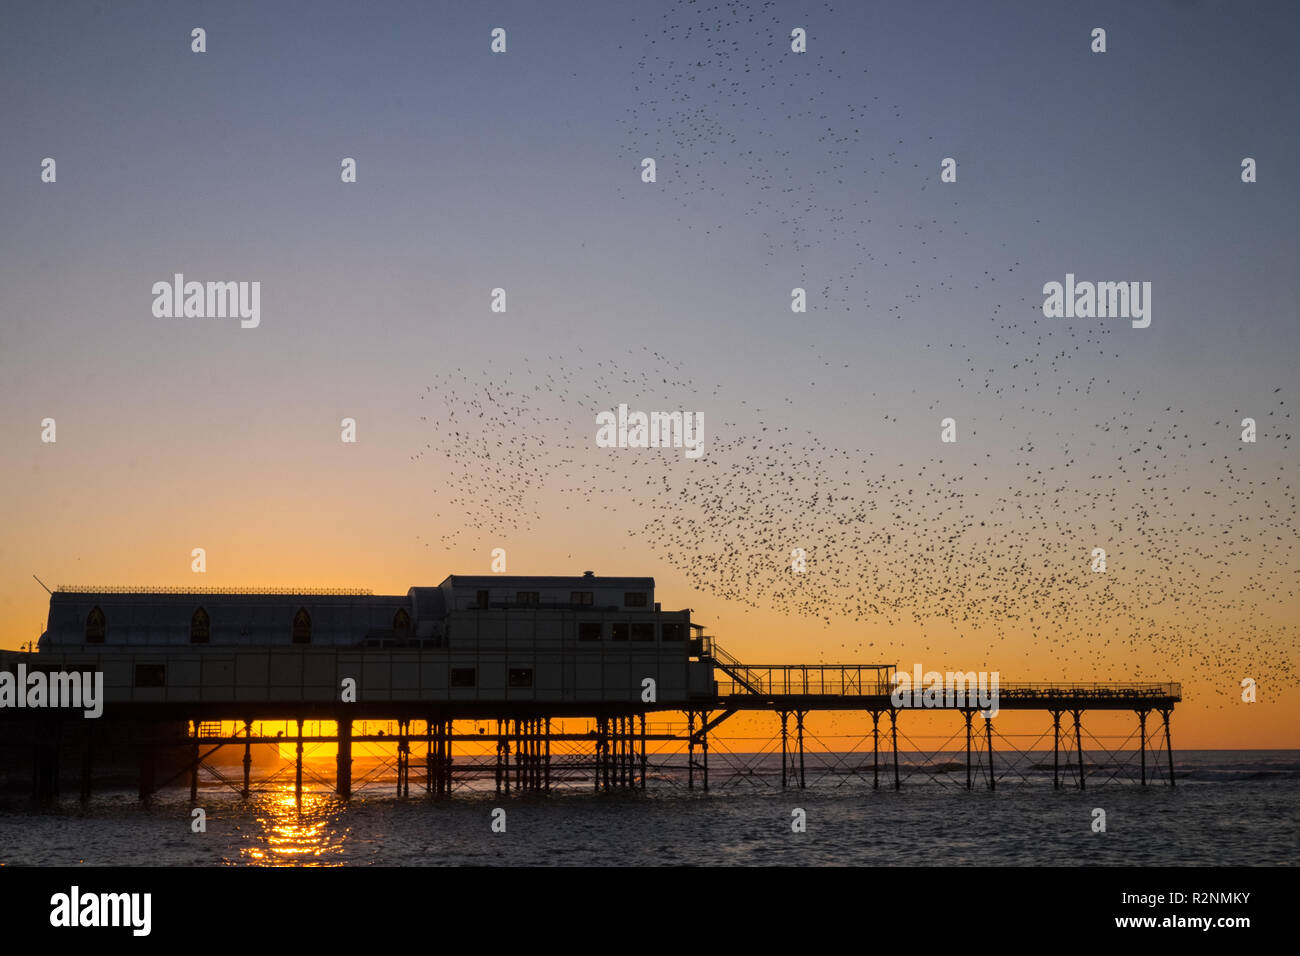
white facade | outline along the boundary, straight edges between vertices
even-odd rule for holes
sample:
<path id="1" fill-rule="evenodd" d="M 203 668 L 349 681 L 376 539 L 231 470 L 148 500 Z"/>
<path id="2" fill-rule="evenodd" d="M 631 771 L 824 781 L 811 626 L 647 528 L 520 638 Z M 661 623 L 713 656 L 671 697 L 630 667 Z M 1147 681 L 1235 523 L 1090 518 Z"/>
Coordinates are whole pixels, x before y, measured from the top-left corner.
<path id="1" fill-rule="evenodd" d="M 699 659 L 701 645 L 687 610 L 662 611 L 656 603 L 652 578 L 601 578 L 590 574 L 580 577 L 450 576 L 436 588 L 415 587 L 405 597 L 350 594 L 187 593 L 58 591 L 52 595 L 49 622 L 33 661 L 44 669 L 104 671 L 107 702 L 339 703 L 346 680 L 355 681 L 357 702 L 607 703 L 634 706 L 680 702 L 712 692 L 712 665 Z"/>

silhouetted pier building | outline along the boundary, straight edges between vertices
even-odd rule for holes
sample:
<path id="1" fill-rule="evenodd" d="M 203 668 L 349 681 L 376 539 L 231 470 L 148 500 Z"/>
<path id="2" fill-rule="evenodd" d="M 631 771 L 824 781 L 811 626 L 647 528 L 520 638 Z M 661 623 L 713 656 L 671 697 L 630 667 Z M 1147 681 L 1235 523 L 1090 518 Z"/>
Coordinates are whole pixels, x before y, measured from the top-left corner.
<path id="1" fill-rule="evenodd" d="M 860 711 L 872 716 L 872 780 L 900 786 L 897 721 L 904 710 L 889 698 L 894 665 L 746 665 L 722 652 L 686 610 L 661 610 L 652 577 L 599 577 L 590 572 L 580 576 L 449 576 L 437 587 L 413 587 L 403 596 L 355 591 L 59 589 L 51 595 L 48 624 L 35 654 L 5 653 L 0 667 L 104 673 L 104 717 L 133 726 L 141 797 L 156 789 L 160 754 L 185 754 L 173 779 L 188 773 L 192 796 L 197 796 L 199 768 L 219 746 L 244 747 L 243 794 L 250 792 L 251 747 L 296 742 L 296 788 L 301 794 L 305 743 L 337 743 L 337 791 L 346 796 L 352 791 L 352 744 L 362 741 L 393 745 L 398 793 L 409 793 L 412 748 L 424 744 L 423 784 L 430 793 L 451 793 L 457 775 L 456 744 L 485 737 L 457 731 L 456 722 L 496 723 L 496 787 L 551 788 L 553 743 L 590 745 L 589 771 L 595 787 L 646 787 L 648 740 L 678 740 L 685 746 L 689 786 L 708 785 L 709 734 L 739 711 L 768 710 L 780 718 L 783 784 L 804 785 L 804 717 L 814 710 Z M 1077 756 L 1078 784 L 1085 784 L 1080 718 L 1088 710 L 1130 710 L 1141 725 L 1142 784 L 1147 783 L 1147 720 L 1152 713 L 1162 720 L 1170 784 L 1174 781 L 1168 719 L 1181 695 L 1178 684 L 1002 685 L 999 708 L 1041 710 L 1052 716 L 1056 786 Z M 33 795 L 44 800 L 58 795 L 59 757 L 69 734 L 80 743 L 82 797 L 89 796 L 93 776 L 96 722 L 75 711 L 0 711 L 0 718 L 26 715 L 33 731 Z M 667 711 L 686 716 L 684 735 L 648 734 L 647 714 Z M 254 721 L 296 721 L 295 738 L 252 736 Z M 967 787 L 973 786 L 973 719 L 974 705 L 954 707 L 965 719 Z M 397 721 L 398 735 L 353 735 L 355 722 Z M 594 720 L 595 732 L 578 734 L 553 728 L 552 721 Z M 305 737 L 304 721 L 335 722 L 335 735 Z M 994 787 L 992 720 L 984 720 L 988 781 Z M 243 734 L 223 735 L 221 721 L 242 723 Z M 1062 722 L 1077 752 L 1062 751 Z"/>

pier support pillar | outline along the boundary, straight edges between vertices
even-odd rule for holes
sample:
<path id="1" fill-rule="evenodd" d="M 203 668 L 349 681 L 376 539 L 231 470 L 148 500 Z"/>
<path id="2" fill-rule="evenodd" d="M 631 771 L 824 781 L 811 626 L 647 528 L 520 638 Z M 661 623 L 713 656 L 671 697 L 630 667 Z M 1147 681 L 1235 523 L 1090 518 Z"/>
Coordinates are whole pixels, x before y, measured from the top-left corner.
<path id="1" fill-rule="evenodd" d="M 1053 719 L 1054 747 L 1054 762 L 1053 767 L 1054 771 L 1053 780 L 1054 789 L 1060 789 L 1060 783 L 1059 775 L 1060 763 L 1060 725 L 1061 711 L 1057 710 L 1050 711 Z"/>
<path id="2" fill-rule="evenodd" d="M 990 791 L 994 791 L 996 782 L 995 777 L 993 741 L 993 721 L 991 717 L 986 717 L 986 746 L 988 762 L 988 767 Z"/>
<path id="3" fill-rule="evenodd" d="M 454 720 L 449 718 L 443 723 L 444 733 L 444 793 L 450 795 L 452 791 L 454 763 L 454 747 L 453 743 L 454 731 Z"/>
<path id="4" fill-rule="evenodd" d="M 200 721 L 196 717 L 192 722 L 192 732 L 190 754 L 190 804 L 197 804 L 200 755 L 199 738 Z"/>
<path id="5" fill-rule="evenodd" d="M 897 740 L 897 710 L 891 707 L 890 712 L 893 759 L 894 787 L 896 791 L 901 788 L 901 784 L 899 772 L 899 762 Z"/>
<path id="6" fill-rule="evenodd" d="M 1145 787 L 1147 783 L 1146 766 L 1146 726 L 1147 710 L 1138 710 L 1137 714 L 1139 722 L 1140 752 L 1140 784 Z"/>
<path id="7" fill-rule="evenodd" d="M 973 787 L 972 770 L 972 723 L 973 711 L 966 709 L 963 713 L 965 720 L 966 758 L 966 788 L 969 792 Z"/>
<path id="8" fill-rule="evenodd" d="M 632 751 L 631 740 L 632 736 L 631 717 L 621 715 L 618 719 L 618 748 L 619 762 L 617 780 L 618 785 L 626 789 L 631 787 L 633 782 Z"/>
<path id="9" fill-rule="evenodd" d="M 251 754 L 251 720 L 244 720 L 245 740 L 242 765 L 243 771 L 243 784 L 241 792 L 241 797 L 246 800 L 250 795 L 250 777 L 252 761 Z"/>
<path id="10" fill-rule="evenodd" d="M 616 789 L 620 784 L 621 758 L 621 731 L 620 718 L 614 717 L 607 722 L 607 736 L 605 789 L 609 790 L 612 785 Z"/>
<path id="11" fill-rule="evenodd" d="M 295 793 L 295 804 L 301 807 L 303 772 L 303 755 L 304 751 L 303 736 L 303 726 L 304 722 L 302 718 L 297 718 L 296 760 Z"/>
<path id="12" fill-rule="evenodd" d="M 496 751 L 495 774 L 495 789 L 499 794 L 502 790 L 502 754 L 503 742 L 501 736 L 501 721 L 497 720 L 497 738 Z"/>
<path id="13" fill-rule="evenodd" d="M 688 789 L 694 789 L 694 781 L 695 761 L 694 757 L 695 743 L 694 722 L 695 716 L 694 711 L 687 711 L 688 725 Z"/>
<path id="14" fill-rule="evenodd" d="M 409 719 L 399 719 L 398 724 L 397 757 L 397 797 L 409 797 L 410 742 L 409 737 Z"/>
<path id="15" fill-rule="evenodd" d="M 1170 786 L 1175 786 L 1175 780 L 1174 773 L 1170 727 L 1170 709 L 1161 709 L 1160 712 L 1162 717 L 1165 734 Z"/>
<path id="16" fill-rule="evenodd" d="M 450 794 L 451 789 L 451 750 L 452 720 L 440 720 L 432 722 L 433 751 L 432 764 L 428 772 L 431 777 L 431 792 L 436 795 Z"/>
<path id="17" fill-rule="evenodd" d="M 600 791 L 603 782 L 604 789 L 608 790 L 608 770 L 607 766 L 608 732 L 607 718 L 600 716 L 597 720 L 596 769 L 595 788 Z"/>
<path id="18" fill-rule="evenodd" d="M 1074 710 L 1072 712 L 1077 754 L 1079 779 L 1079 786 L 1080 790 L 1086 789 L 1085 778 L 1085 773 L 1082 744 L 1081 723 L 1081 710 Z"/>
<path id="19" fill-rule="evenodd" d="M 425 739 L 426 745 L 424 784 L 426 794 L 431 795 L 435 792 L 435 770 L 436 762 L 433 739 L 434 731 L 434 721 L 430 716 L 426 721 Z"/>
<path id="20" fill-rule="evenodd" d="M 700 732 L 701 740 L 702 759 L 703 789 L 707 792 L 709 789 L 709 766 L 708 757 L 709 753 L 708 738 L 708 711 L 701 712 L 701 728 Z"/>
<path id="21" fill-rule="evenodd" d="M 497 774 L 497 791 L 500 792 L 504 788 L 505 792 L 509 794 L 511 783 L 510 778 L 509 741 L 507 733 L 508 729 L 507 723 L 498 719 Z"/>
<path id="22" fill-rule="evenodd" d="M 538 789 L 538 784 L 536 772 L 537 768 L 537 734 L 534 718 L 529 718 L 524 723 L 524 742 L 526 757 L 524 775 L 524 786 L 528 789 Z"/>
<path id="23" fill-rule="evenodd" d="M 352 720 L 340 717 L 337 721 L 336 791 L 339 796 L 345 800 L 350 799 L 352 788 L 351 768 L 352 762 Z"/>
<path id="24" fill-rule="evenodd" d="M 647 782 L 647 752 L 646 748 L 647 722 L 646 714 L 643 712 L 640 716 L 640 789 L 645 790 Z M 549 743 L 548 745 L 548 762 L 549 760 Z"/>
<path id="25" fill-rule="evenodd" d="M 878 724 L 880 713 L 879 711 L 872 711 L 873 725 L 873 789 L 878 789 L 879 783 L 879 764 L 878 760 L 879 756 L 879 733 Z"/>
<path id="26" fill-rule="evenodd" d="M 805 789 L 805 763 L 804 740 L 804 718 L 807 711 L 796 711 L 797 746 L 798 746 L 799 761 L 798 772 L 800 789 Z"/>
<path id="27" fill-rule="evenodd" d="M 789 713 L 783 711 L 779 713 L 781 724 L 781 754 L 782 758 L 781 777 L 781 785 L 783 789 L 787 787 L 787 781 L 789 761 L 788 750 L 788 721 Z"/>
<path id="28" fill-rule="evenodd" d="M 516 718 L 513 722 L 512 733 L 515 757 L 514 778 L 515 789 L 523 790 L 524 785 L 524 770 L 527 760 L 526 737 L 524 728 L 526 723 Z"/>

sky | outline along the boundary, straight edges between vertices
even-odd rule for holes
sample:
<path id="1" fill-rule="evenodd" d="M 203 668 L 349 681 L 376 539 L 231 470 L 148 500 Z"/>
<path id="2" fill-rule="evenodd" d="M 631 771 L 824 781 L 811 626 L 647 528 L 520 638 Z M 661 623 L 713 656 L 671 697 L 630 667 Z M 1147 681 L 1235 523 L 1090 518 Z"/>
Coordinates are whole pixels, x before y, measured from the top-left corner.
<path id="1" fill-rule="evenodd" d="M 1000 671 L 1003 680 L 1181 680 L 1176 740 L 1187 747 L 1298 747 L 1295 446 L 1291 436 L 1298 330 L 1296 9 L 1292 5 L 959 3 L 48 4 L 12 2 L 0 14 L 0 420 L 0 647 L 15 648 L 40 635 L 52 585 L 365 587 L 384 594 L 488 569 L 493 547 L 506 548 L 509 572 L 654 575 L 664 607 L 689 607 L 733 656 L 762 663 L 847 661 Z M 706 453 L 596 447 L 595 415 L 618 407 L 703 414 Z M 154 316 L 152 286 L 180 272 L 189 280 L 260 282 L 260 322 Z M 1151 320 L 1045 317 L 1043 285 L 1081 280 L 1151 282 Z M 1257 703 L 1241 701 L 1242 679 L 1258 682 Z M 356 183 L 340 181 L 343 158 L 356 159 Z M 806 289 L 807 312 L 792 312 L 792 289 Z M 351 417 L 359 440 L 342 443 L 340 421 Z M 206 549 L 207 572 L 190 571 L 195 547 Z M 1246 416 L 1257 420 L 1257 441 L 1240 440 Z M 793 29 L 806 30 L 807 52 L 791 51 Z M 1244 157 L 1256 160 L 1257 182 L 1242 182 Z M 206 30 L 206 52 L 191 51 L 193 28 Z M 956 159 L 956 182 L 940 181 L 944 159 Z M 806 551 L 806 572 L 791 571 L 792 549 Z"/>

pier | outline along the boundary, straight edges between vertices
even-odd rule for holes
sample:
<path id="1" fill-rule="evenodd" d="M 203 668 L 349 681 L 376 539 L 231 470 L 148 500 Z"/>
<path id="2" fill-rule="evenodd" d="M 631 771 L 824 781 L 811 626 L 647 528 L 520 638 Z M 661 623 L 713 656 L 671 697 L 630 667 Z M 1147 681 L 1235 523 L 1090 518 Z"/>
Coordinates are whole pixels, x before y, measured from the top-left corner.
<path id="1" fill-rule="evenodd" d="M 290 748 L 297 799 L 307 786 L 327 788 L 344 798 L 385 785 L 401 796 L 447 797 L 459 791 L 538 792 L 583 787 L 602 792 L 680 785 L 691 791 L 746 784 L 804 788 L 828 781 L 897 790 L 916 778 L 971 790 L 1028 781 L 1022 761 L 1037 760 L 1029 772 L 1045 776 L 1050 751 L 1052 788 L 1095 786 L 1115 780 L 1175 785 L 1170 717 L 1182 694 L 1178 683 L 998 683 L 995 709 L 973 694 L 895 697 L 894 664 L 747 664 L 725 652 L 687 610 L 661 610 L 652 578 L 600 577 L 590 571 L 580 576 L 450 576 L 437 587 L 414 587 L 405 595 L 375 595 L 362 591 L 62 588 L 52 593 L 49 624 L 35 652 L 0 652 L 4 684 L 35 680 L 99 687 L 95 720 L 74 708 L 0 706 L 0 739 L 6 746 L 5 772 L 18 773 L 15 752 L 29 751 L 32 797 L 50 802 L 74 776 L 88 801 L 110 764 L 118 777 L 129 763 L 141 798 L 184 782 L 197 801 L 202 775 L 247 797 L 267 782 L 253 779 L 254 748 Z M 813 737 L 809 718 L 848 714 L 871 731 L 839 747 Z M 1132 714 L 1131 732 L 1115 747 L 1088 733 L 1085 717 L 1107 712 Z M 1040 714 L 1039 731 L 1027 748 L 998 730 L 1001 712 Z M 908 736 L 920 711 L 938 713 L 952 729 L 937 746 L 921 746 Z M 738 715 L 765 728 L 763 737 L 737 750 L 721 730 Z M 243 772 L 232 777 L 212 760 L 224 748 L 239 748 Z M 334 748 L 334 774 L 323 778 L 309 748 Z M 357 747 L 382 753 L 367 771 L 354 774 Z M 259 727 L 277 721 L 287 728 L 272 736 Z M 973 690 L 974 673 L 951 675 Z M 1110 764 L 1088 766 L 1099 749 Z"/>

